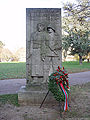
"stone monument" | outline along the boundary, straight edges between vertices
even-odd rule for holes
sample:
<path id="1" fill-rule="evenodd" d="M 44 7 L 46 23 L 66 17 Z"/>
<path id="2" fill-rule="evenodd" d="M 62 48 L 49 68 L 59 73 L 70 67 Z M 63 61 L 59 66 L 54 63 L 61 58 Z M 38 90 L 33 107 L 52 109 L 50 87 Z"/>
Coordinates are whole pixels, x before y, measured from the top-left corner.
<path id="1" fill-rule="evenodd" d="M 61 9 L 57 8 L 27 8 L 26 11 L 26 86 L 21 88 L 18 94 L 19 103 L 22 104 L 26 105 L 27 104 L 41 104 L 42 101 L 44 97 L 48 90 L 48 84 L 47 86 L 48 80 L 48 76 L 57 69 L 58 66 L 61 66 L 62 57 L 62 53 L 61 34 Z M 49 103 L 55 101 L 53 98 L 53 97 L 50 93 L 47 99 L 47 103 Z"/>

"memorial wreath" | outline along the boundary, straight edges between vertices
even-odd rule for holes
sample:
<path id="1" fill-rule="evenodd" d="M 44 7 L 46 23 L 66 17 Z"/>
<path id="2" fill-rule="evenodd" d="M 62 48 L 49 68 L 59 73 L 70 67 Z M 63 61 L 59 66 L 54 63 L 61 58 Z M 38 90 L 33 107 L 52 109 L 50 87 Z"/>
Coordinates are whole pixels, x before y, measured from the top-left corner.
<path id="1" fill-rule="evenodd" d="M 69 91 L 70 91 L 68 79 L 68 74 L 66 70 L 65 71 L 64 67 L 62 68 L 61 69 L 59 65 L 58 68 L 56 72 L 52 73 L 49 77 L 48 85 L 49 91 L 50 91 L 54 94 L 53 95 L 57 101 L 62 102 L 60 101 L 65 101 L 64 110 L 65 111 L 67 111 L 69 109 L 68 98 Z"/>

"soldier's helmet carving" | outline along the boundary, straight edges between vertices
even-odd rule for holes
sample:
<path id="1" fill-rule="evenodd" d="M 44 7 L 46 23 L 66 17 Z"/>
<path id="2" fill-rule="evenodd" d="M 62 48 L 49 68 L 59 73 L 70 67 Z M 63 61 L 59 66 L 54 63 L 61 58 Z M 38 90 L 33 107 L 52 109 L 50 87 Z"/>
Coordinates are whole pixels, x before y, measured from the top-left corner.
<path id="1" fill-rule="evenodd" d="M 50 24 L 47 26 L 47 32 L 50 28 L 51 29 L 55 32 L 55 26 Z"/>

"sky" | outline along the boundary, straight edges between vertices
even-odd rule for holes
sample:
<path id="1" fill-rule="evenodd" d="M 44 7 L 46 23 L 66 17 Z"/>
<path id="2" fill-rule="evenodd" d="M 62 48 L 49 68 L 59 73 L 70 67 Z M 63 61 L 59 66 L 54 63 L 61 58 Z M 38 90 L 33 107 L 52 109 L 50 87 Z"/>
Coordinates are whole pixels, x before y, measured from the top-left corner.
<path id="1" fill-rule="evenodd" d="M 12 51 L 18 50 L 17 49 L 22 47 L 26 47 L 26 8 L 62 8 L 63 1 L 64 1 L 64 3 L 68 1 L 71 1 L 71 0 L 0 0 L 0 41 L 1 41 L 6 45 L 4 46 Z M 72 2 L 74 2 L 74 0 L 72 0 Z"/>

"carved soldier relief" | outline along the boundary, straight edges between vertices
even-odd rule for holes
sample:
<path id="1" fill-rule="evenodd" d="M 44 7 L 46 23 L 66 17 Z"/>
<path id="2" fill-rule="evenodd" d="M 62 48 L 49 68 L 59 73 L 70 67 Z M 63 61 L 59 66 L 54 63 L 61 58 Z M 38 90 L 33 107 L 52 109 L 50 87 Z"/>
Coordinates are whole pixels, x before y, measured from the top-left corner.
<path id="1" fill-rule="evenodd" d="M 39 77 L 42 76 L 43 78 L 43 54 L 42 56 L 43 53 L 44 41 L 46 41 L 46 36 L 45 25 L 41 23 L 38 23 L 37 26 L 36 32 L 32 33 L 31 36 L 31 40 L 30 38 L 31 42 L 30 44 L 31 50 L 30 49 L 31 53 L 32 58 L 31 56 L 32 62 L 32 67 L 31 65 L 32 69 L 32 73 L 31 76 L 33 77 L 37 76 L 35 77 Z"/>
<path id="2" fill-rule="evenodd" d="M 55 9 L 53 13 L 52 12 L 53 9 L 51 9 L 51 11 L 48 9 L 27 9 L 27 63 L 26 61 L 27 67 L 27 80 L 30 81 L 26 83 L 30 84 L 28 83 L 47 83 L 48 79 L 48 77 L 51 73 L 55 71 L 58 65 L 61 66 L 61 31 L 60 26 L 61 28 L 60 13 L 60 9 Z"/>

